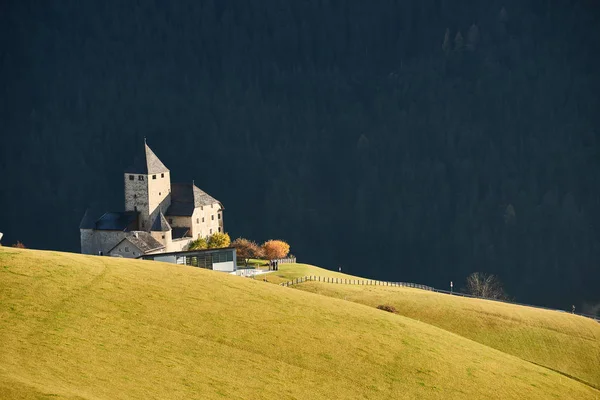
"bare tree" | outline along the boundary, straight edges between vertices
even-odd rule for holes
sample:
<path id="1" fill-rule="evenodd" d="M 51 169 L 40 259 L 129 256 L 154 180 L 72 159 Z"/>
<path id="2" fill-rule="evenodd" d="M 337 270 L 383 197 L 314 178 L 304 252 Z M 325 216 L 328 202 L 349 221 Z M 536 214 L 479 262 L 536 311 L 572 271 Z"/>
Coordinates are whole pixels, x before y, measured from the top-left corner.
<path id="1" fill-rule="evenodd" d="M 499 279 L 494 275 L 479 272 L 475 272 L 467 277 L 466 286 L 465 291 L 472 295 L 485 298 L 496 299 L 507 299 L 507 296 Z"/>

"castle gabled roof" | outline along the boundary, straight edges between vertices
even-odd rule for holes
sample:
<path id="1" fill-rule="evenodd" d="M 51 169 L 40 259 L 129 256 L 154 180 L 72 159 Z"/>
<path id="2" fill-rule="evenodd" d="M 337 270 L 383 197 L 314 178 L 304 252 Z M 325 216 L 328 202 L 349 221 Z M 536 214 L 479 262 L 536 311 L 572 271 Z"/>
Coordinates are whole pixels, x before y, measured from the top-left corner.
<path id="1" fill-rule="evenodd" d="M 169 231 L 172 229 L 168 222 L 167 221 L 162 211 L 160 211 L 152 225 L 151 230 L 152 231 L 158 232 L 159 231 L 164 232 Z"/>
<path id="2" fill-rule="evenodd" d="M 167 216 L 191 216 L 195 208 L 215 204 L 219 204 L 223 210 L 224 209 L 221 203 L 193 184 L 185 183 L 176 183 L 171 185 L 171 204 L 167 212 Z"/>
<path id="3" fill-rule="evenodd" d="M 146 143 L 144 143 L 145 151 L 144 157 L 136 157 L 134 160 L 134 165 L 126 168 L 125 173 L 144 174 L 146 175 L 166 172 L 170 171 L 155 154 L 149 147 Z"/>
<path id="4" fill-rule="evenodd" d="M 125 212 L 105 212 L 100 218 L 95 221 L 93 229 L 100 230 L 134 231 L 137 227 L 138 221 L 138 212 L 134 211 L 127 211 Z"/>
<path id="5" fill-rule="evenodd" d="M 139 249 L 143 254 L 147 253 L 151 251 L 157 250 L 166 247 L 148 233 L 143 231 L 135 231 L 117 243 L 114 247 L 109 250 L 109 252 L 118 246 L 124 241 L 129 241 L 133 245 Z"/>

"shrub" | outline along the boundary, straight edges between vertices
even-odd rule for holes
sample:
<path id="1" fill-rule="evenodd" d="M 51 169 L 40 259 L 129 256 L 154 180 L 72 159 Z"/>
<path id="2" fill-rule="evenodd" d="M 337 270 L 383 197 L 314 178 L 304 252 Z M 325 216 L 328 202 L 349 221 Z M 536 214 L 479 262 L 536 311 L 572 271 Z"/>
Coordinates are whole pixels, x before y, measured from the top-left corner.
<path id="1" fill-rule="evenodd" d="M 397 311 L 394 306 L 390 305 L 380 305 L 376 307 L 378 308 L 377 309 L 385 311 L 392 313 L 397 313 Z"/>
<path id="2" fill-rule="evenodd" d="M 229 247 L 231 243 L 231 241 L 230 236 L 226 233 L 217 232 L 208 237 L 207 244 L 209 249 Z"/>
<path id="3" fill-rule="evenodd" d="M 261 245 L 264 252 L 264 256 L 268 259 L 279 259 L 284 258 L 288 255 L 290 250 L 290 246 L 285 241 L 279 240 L 270 240 Z"/>
<path id="4" fill-rule="evenodd" d="M 17 248 L 26 249 L 26 247 L 22 242 L 18 241 L 16 243 L 12 245 L 12 247 Z"/>

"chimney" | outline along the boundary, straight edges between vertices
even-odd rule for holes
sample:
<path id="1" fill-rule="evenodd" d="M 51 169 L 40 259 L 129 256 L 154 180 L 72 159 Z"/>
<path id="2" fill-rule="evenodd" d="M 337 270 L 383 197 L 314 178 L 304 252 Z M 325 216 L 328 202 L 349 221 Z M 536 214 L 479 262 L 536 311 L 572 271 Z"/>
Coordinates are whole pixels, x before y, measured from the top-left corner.
<path id="1" fill-rule="evenodd" d="M 138 233 L 137 231 L 134 231 L 134 234 L 136 238 L 139 238 Z"/>

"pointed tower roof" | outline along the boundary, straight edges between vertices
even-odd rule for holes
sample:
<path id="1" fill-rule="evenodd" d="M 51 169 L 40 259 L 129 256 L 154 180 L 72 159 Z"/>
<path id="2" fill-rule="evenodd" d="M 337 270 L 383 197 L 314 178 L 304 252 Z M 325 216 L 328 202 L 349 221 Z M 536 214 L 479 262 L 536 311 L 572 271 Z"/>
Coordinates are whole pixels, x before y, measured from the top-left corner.
<path id="1" fill-rule="evenodd" d="M 130 167 L 125 170 L 126 173 L 145 174 L 147 175 L 161 173 L 170 171 L 168 169 L 155 154 L 144 141 L 145 154 L 143 158 L 138 156 L 134 161 L 134 165 Z"/>
<path id="2" fill-rule="evenodd" d="M 160 211 L 155 220 L 151 228 L 151 231 L 155 231 L 155 232 L 159 231 L 164 232 L 169 231 L 172 229 L 168 222 L 167 221 L 162 211 Z"/>
<path id="3" fill-rule="evenodd" d="M 93 216 L 93 210 L 90 210 L 90 208 L 87 208 L 79 226 L 80 229 L 94 229 L 95 227 L 95 223 L 96 219 L 98 219 Z"/>

